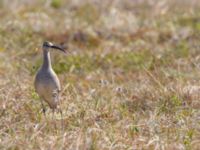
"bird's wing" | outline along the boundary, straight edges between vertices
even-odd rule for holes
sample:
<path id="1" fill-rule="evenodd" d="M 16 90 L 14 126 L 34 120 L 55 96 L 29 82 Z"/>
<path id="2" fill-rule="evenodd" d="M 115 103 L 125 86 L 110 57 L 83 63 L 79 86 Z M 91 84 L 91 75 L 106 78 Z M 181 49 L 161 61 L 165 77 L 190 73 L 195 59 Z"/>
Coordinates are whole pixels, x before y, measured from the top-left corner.
<path id="1" fill-rule="evenodd" d="M 59 90 L 54 90 L 52 94 L 53 99 L 56 104 L 58 104 L 60 99 L 60 95 L 59 92 L 60 94 Z"/>

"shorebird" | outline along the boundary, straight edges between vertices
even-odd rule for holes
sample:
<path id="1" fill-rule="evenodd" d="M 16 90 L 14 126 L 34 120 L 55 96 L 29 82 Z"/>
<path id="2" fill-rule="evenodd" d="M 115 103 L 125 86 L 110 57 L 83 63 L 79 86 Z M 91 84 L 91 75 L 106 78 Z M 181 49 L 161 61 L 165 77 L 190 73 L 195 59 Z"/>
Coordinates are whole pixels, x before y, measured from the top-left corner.
<path id="1" fill-rule="evenodd" d="M 57 46 L 53 44 L 50 42 L 45 41 L 43 44 L 42 48 L 43 50 L 43 63 L 36 75 L 34 83 L 35 90 L 39 96 L 41 100 L 42 109 L 44 114 L 45 114 L 46 110 L 44 106 L 44 105 L 43 101 L 47 102 L 50 107 L 53 111 L 53 115 L 54 113 L 60 103 L 60 99 L 59 98 L 61 89 L 60 82 L 57 76 L 52 67 L 51 62 L 50 53 L 51 49 L 56 49 L 66 53 L 65 49 L 60 46 Z M 61 109 L 59 109 L 61 116 L 62 118 L 62 113 Z"/>

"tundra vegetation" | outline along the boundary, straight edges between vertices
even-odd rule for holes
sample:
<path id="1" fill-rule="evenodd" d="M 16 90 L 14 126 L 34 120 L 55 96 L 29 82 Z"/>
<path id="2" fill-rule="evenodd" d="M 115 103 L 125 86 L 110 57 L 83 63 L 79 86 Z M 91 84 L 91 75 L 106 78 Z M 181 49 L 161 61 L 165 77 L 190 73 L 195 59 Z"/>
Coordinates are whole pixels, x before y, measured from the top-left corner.
<path id="1" fill-rule="evenodd" d="M 159 1 L 145 0 L 103 0 L 99 1 L 93 0 L 41 0 L 29 1 L 23 0 L 19 1 L 15 0 L 11 1 L 1 0 L 0 5 L 0 149 L 18 150 L 27 149 L 58 149 L 103 150 L 164 149 L 168 150 L 177 149 L 190 149 L 197 150 L 200 146 L 200 39 L 200 2 L 196 0 L 163 0 Z M 52 113 L 48 107 L 46 119 L 41 110 L 40 100 L 34 90 L 33 83 L 35 74 L 42 61 L 42 55 L 41 46 L 44 40 L 61 44 L 71 52 L 66 57 L 57 52 L 52 52 L 53 68 L 58 75 L 62 86 L 62 94 L 63 130 L 61 126 L 59 113 L 56 113 L 54 118 L 51 117 Z"/>

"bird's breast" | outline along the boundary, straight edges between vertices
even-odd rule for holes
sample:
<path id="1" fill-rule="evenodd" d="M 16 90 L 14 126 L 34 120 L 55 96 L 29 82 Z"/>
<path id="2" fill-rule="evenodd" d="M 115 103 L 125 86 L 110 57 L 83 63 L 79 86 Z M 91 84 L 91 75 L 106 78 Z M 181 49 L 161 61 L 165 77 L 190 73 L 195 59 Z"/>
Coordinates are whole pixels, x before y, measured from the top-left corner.
<path id="1" fill-rule="evenodd" d="M 45 92 L 49 91 L 49 92 L 57 90 L 60 91 L 60 83 L 57 76 L 53 70 L 49 70 L 43 71 L 45 70 L 40 70 L 36 76 L 35 81 L 35 87 L 37 92 Z"/>

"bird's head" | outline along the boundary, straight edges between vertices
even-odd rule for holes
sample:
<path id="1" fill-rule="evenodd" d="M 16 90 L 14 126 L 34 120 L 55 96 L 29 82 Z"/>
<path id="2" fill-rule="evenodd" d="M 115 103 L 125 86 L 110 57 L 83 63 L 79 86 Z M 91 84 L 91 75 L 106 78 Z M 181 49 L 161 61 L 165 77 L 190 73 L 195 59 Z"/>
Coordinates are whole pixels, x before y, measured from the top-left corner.
<path id="1" fill-rule="evenodd" d="M 45 50 L 49 51 L 50 48 L 59 50 L 65 53 L 66 53 L 66 51 L 63 47 L 56 45 L 53 44 L 53 43 L 46 41 L 43 43 L 43 50 Z"/>

